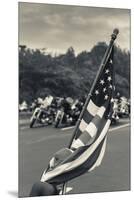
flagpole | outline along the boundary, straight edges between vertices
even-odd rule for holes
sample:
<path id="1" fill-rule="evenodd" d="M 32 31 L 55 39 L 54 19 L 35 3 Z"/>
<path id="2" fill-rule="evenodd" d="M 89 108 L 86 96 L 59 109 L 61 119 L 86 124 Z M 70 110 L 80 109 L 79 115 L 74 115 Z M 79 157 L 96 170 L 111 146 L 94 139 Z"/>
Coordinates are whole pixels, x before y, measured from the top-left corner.
<path id="1" fill-rule="evenodd" d="M 119 30 L 118 29 L 114 29 L 112 35 L 111 34 L 111 39 L 108 47 L 104 55 L 103 59 L 101 63 L 98 71 L 94 81 L 91 88 L 89 93 L 88 94 L 87 98 L 82 110 L 78 120 L 76 124 L 76 126 L 73 134 L 72 137 L 68 146 L 68 148 L 71 148 L 73 141 L 77 134 L 78 128 L 80 124 L 82 118 L 85 110 L 87 107 L 89 101 L 91 97 L 91 95 L 93 91 L 99 77 L 105 65 L 106 64 L 111 52 L 112 48 L 114 44 L 115 39 L 116 39 L 119 32 Z M 66 190 L 67 182 L 64 182 L 63 185 L 62 190 L 62 194 L 65 194 L 66 192 Z"/>

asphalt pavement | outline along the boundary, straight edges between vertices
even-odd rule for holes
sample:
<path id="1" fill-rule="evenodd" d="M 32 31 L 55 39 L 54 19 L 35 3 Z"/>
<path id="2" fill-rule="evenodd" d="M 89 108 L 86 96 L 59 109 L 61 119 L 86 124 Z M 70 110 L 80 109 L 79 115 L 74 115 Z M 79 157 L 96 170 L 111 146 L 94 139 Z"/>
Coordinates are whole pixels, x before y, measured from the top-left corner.
<path id="1" fill-rule="evenodd" d="M 121 119 L 119 123 L 115 126 L 111 126 L 109 131 L 108 136 L 107 146 L 104 158 L 101 165 L 90 173 L 87 173 L 69 182 L 68 181 L 68 186 L 74 188 L 69 194 L 91 193 L 98 192 L 104 192 L 119 191 L 130 190 L 130 123 L 129 119 L 125 119 Z M 60 149 L 67 146 L 70 140 L 71 136 L 73 132 L 73 128 L 69 128 L 65 129 L 59 128 L 57 129 L 52 126 L 48 126 L 44 127 L 40 126 L 30 129 L 28 120 L 24 124 L 22 119 L 20 120 L 19 133 L 19 197 L 26 197 L 28 196 L 33 183 L 39 180 L 49 161 L 54 153 Z"/>

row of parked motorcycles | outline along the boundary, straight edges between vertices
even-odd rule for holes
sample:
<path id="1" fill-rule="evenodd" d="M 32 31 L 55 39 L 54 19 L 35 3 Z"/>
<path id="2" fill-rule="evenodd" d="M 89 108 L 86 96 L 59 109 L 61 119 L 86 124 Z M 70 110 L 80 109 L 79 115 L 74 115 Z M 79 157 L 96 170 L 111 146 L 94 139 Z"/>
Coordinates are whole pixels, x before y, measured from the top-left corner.
<path id="1" fill-rule="evenodd" d="M 60 105 L 58 106 L 52 103 L 52 104 L 46 107 L 46 105 L 44 108 L 44 105 L 38 105 L 34 110 L 32 115 L 30 119 L 30 128 L 34 128 L 32 127 L 36 124 L 49 125 L 54 125 L 54 127 L 58 128 L 58 127 L 66 125 L 75 125 L 77 121 L 81 111 L 83 104 L 82 102 L 76 102 L 71 106 L 68 101 L 65 103 L 68 104 L 69 109 L 64 106 Z"/>
<path id="2" fill-rule="evenodd" d="M 44 104 L 40 104 L 36 105 L 33 109 L 33 113 L 30 119 L 30 128 L 32 128 L 37 124 L 48 125 L 52 125 L 57 128 L 62 126 L 66 126 L 75 125 L 78 119 L 84 103 L 84 101 L 77 100 L 72 103 L 64 99 L 61 100 L 60 105 L 53 103 L 52 98 L 50 103 L 44 106 Z M 124 117 L 129 116 L 129 112 L 128 105 L 125 103 L 119 103 L 119 101 L 115 99 L 114 106 L 114 112 L 112 116 L 112 124 L 114 124 L 118 123 L 120 118 Z M 65 102 L 63 103 L 61 103 L 61 102 Z"/>

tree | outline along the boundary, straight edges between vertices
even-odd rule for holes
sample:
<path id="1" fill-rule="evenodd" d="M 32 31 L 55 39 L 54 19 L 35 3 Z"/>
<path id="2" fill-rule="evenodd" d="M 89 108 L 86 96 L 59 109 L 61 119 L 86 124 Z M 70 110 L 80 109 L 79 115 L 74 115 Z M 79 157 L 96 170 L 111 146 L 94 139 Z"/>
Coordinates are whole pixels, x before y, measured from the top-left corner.
<path id="1" fill-rule="evenodd" d="M 84 51 L 75 56 L 75 52 L 73 47 L 68 48 L 66 54 L 57 55 L 53 56 L 49 54 L 45 54 L 45 50 L 35 49 L 35 50 L 28 48 L 24 45 L 19 45 L 19 91 L 20 101 L 26 100 L 27 102 L 31 102 L 35 98 L 39 96 L 43 97 L 47 93 L 56 96 L 68 96 L 75 97 L 79 96 L 84 95 L 88 92 L 95 77 L 107 47 L 106 43 L 100 42 L 93 47 L 90 52 Z M 130 52 L 122 50 L 119 47 L 115 46 L 114 63 L 116 74 L 115 81 L 116 79 L 116 90 L 126 97 L 130 97 Z"/>

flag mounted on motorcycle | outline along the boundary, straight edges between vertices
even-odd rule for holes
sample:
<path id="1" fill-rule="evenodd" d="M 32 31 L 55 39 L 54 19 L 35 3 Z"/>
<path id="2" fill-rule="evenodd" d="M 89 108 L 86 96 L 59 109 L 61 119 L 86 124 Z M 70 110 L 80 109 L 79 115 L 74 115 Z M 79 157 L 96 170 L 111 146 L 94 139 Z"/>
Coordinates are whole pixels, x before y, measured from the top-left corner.
<path id="1" fill-rule="evenodd" d="M 114 84 L 114 66 L 113 61 L 114 49 L 113 42 L 119 32 L 115 31 L 112 36 L 111 42 L 107 51 L 101 67 L 93 84 L 90 95 L 86 102 L 78 123 L 77 129 L 70 146 L 68 148 L 61 150 L 54 155 L 50 161 L 48 168 L 43 174 L 41 178 L 41 182 L 46 181 L 53 184 L 61 184 L 81 175 L 88 171 L 90 171 L 94 169 L 101 164 L 105 151 L 106 146 L 107 134 L 110 125 L 113 112 L 113 101 L 115 85 Z"/>

